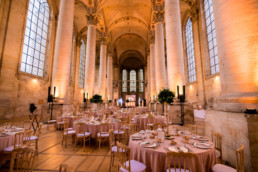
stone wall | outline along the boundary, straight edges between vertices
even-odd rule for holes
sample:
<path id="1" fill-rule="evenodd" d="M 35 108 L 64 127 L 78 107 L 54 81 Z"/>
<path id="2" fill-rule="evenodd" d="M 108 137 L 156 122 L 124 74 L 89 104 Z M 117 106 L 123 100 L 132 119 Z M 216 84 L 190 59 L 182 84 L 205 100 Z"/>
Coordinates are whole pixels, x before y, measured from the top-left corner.
<path id="1" fill-rule="evenodd" d="M 258 157 L 257 159 L 258 144 L 257 135 L 258 121 L 257 115 L 248 115 L 241 113 L 234 113 L 218 111 L 210 110 L 206 110 L 205 119 L 205 134 L 210 138 L 212 132 L 217 132 L 223 134 L 222 143 L 223 160 L 228 161 L 230 165 L 235 166 L 236 162 L 236 157 L 235 150 L 240 147 L 241 143 L 245 146 L 244 154 L 245 160 L 245 171 L 253 171 L 253 172 L 257 171 Z"/>

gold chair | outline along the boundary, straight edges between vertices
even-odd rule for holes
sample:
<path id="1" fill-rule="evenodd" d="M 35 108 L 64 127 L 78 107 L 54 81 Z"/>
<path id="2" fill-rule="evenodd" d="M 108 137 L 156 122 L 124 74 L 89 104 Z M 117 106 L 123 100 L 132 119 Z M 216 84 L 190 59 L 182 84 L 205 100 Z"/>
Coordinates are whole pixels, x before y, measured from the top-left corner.
<path id="1" fill-rule="evenodd" d="M 48 121 L 47 122 L 47 130 L 49 130 L 49 126 L 52 124 L 54 124 L 54 128 L 57 128 L 57 120 L 51 120 L 51 117 L 49 113 L 47 116 Z"/>
<path id="2" fill-rule="evenodd" d="M 130 148 L 128 146 L 121 144 L 123 143 L 117 142 L 116 141 L 117 145 L 117 149 L 118 165 L 118 171 L 124 171 L 133 172 L 135 171 L 142 172 L 146 171 L 146 165 L 142 163 L 135 160 L 130 160 Z"/>
<path id="3" fill-rule="evenodd" d="M 41 129 L 43 125 L 43 123 L 40 123 L 39 126 L 36 131 L 35 135 L 31 136 L 29 139 L 30 146 L 34 144 L 36 152 L 36 155 L 38 155 L 38 145 L 39 137 L 41 133 Z"/>
<path id="4" fill-rule="evenodd" d="M 242 145 L 239 146 L 241 147 L 236 150 L 236 169 L 233 168 L 222 164 L 215 164 L 212 169 L 213 172 L 230 172 L 228 171 L 244 172 L 244 146 Z"/>
<path id="5" fill-rule="evenodd" d="M 191 153 L 175 152 L 167 152 L 167 159 L 168 167 L 167 172 L 187 172 L 197 172 L 196 169 L 196 163 L 197 157 L 196 155 Z"/>
<path id="6" fill-rule="evenodd" d="M 75 126 L 76 132 L 75 136 L 75 140 L 74 147 L 75 149 L 77 142 L 77 140 L 82 140 L 83 144 L 83 148 L 85 151 L 85 142 L 88 141 L 89 141 L 89 145 L 90 143 L 90 139 L 91 133 L 87 132 L 85 132 L 85 127 L 86 129 L 85 125 L 86 127 L 85 123 L 81 122 L 79 122 L 77 123 L 76 121 Z"/>
<path id="7" fill-rule="evenodd" d="M 160 126 L 163 130 L 164 129 L 166 128 L 166 125 L 163 123 L 157 123 L 153 124 L 153 130 L 157 130 Z"/>
<path id="8" fill-rule="evenodd" d="M 184 129 L 187 133 L 188 132 L 192 134 L 197 134 L 197 126 L 195 125 L 190 124 L 186 124 L 184 125 Z"/>
<path id="9" fill-rule="evenodd" d="M 152 130 L 153 128 L 155 118 L 153 117 L 147 117 L 147 125 L 146 123 L 147 127 L 145 127 L 149 130 Z"/>
<path id="10" fill-rule="evenodd" d="M 222 135 L 219 133 L 213 132 L 211 135 L 211 139 L 214 144 L 216 151 L 216 158 L 220 160 L 220 163 L 223 163 L 222 150 Z"/>
<path id="11" fill-rule="evenodd" d="M 109 123 L 108 125 L 108 123 L 104 123 L 100 124 L 100 131 L 101 132 L 97 133 L 97 140 L 99 144 L 99 150 L 101 146 L 101 143 L 109 141 L 109 133 L 107 132 L 108 128 Z"/>
<path id="12" fill-rule="evenodd" d="M 64 122 L 64 123 L 63 127 L 64 125 L 63 133 L 62 146 L 64 141 L 65 141 L 65 148 L 67 145 L 67 141 L 69 136 L 71 136 L 72 140 L 73 138 L 73 137 L 76 133 L 76 131 L 72 130 L 68 130 L 68 123 L 66 122 Z"/>
<path id="13" fill-rule="evenodd" d="M 111 171 L 111 165 L 115 164 L 114 163 L 114 159 L 117 152 L 117 146 L 115 146 L 115 140 L 114 129 L 110 129 L 109 132 L 109 145 L 111 153 L 110 156 L 111 154 L 110 160 L 110 164 L 109 171 Z"/>
<path id="14" fill-rule="evenodd" d="M 118 126 L 117 130 L 114 130 L 115 139 L 116 137 L 119 142 L 121 139 L 126 139 L 126 134 L 129 129 L 128 124 L 127 122 L 118 122 Z"/>
<path id="15" fill-rule="evenodd" d="M 32 133 L 32 130 L 24 130 L 26 131 L 19 132 L 14 135 L 14 145 L 4 148 L 3 151 L 5 153 L 11 153 L 14 149 L 18 148 L 22 148 L 28 146 L 24 144 L 30 144 L 28 143 L 27 143 Z"/>
<path id="16" fill-rule="evenodd" d="M 36 151 L 33 149 L 25 147 L 26 148 L 16 148 L 12 150 L 11 155 L 11 160 L 10 165 L 9 172 L 13 172 L 14 171 L 14 167 L 16 166 L 16 170 L 18 171 L 28 172 L 32 172 L 33 168 L 34 162 Z"/>
<path id="17" fill-rule="evenodd" d="M 23 123 L 23 128 L 26 130 L 31 130 L 32 126 L 32 120 L 24 120 Z"/>

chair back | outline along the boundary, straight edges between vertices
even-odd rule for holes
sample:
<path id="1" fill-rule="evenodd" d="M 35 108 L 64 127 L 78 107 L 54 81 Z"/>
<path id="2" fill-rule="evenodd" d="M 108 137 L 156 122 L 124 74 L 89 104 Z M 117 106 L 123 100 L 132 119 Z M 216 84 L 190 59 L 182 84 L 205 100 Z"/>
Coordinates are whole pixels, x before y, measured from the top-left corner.
<path id="1" fill-rule="evenodd" d="M 117 141 L 116 143 L 117 145 L 117 152 L 118 166 L 123 168 L 124 170 L 125 168 L 125 171 L 131 172 L 130 156 L 130 148 L 128 146 L 124 145 L 121 143 Z M 128 166 L 126 166 L 126 162 L 128 161 Z"/>
<path id="2" fill-rule="evenodd" d="M 115 147 L 115 142 L 114 129 L 110 129 L 109 132 L 109 144 L 111 150 L 114 145 Z"/>
<path id="3" fill-rule="evenodd" d="M 26 130 L 30 130 L 32 127 L 32 120 L 24 120 L 23 123 L 23 128 Z"/>
<path id="4" fill-rule="evenodd" d="M 23 138 L 23 143 L 26 143 L 29 148 L 30 146 L 30 138 L 32 134 L 33 131 L 31 130 L 26 130 L 22 133 L 24 133 Z"/>
<path id="5" fill-rule="evenodd" d="M 32 172 L 34 163 L 35 155 L 36 155 L 36 151 L 33 149 L 26 147 L 24 148 L 17 148 L 13 149 L 13 150 L 11 154 L 11 159 L 9 172 L 13 172 L 14 170 L 14 166 L 16 166 L 16 168 L 17 172 L 18 170 L 24 172 Z M 15 164 L 16 161 L 16 165 Z"/>
<path id="6" fill-rule="evenodd" d="M 211 139 L 214 144 L 216 151 L 217 149 L 220 153 L 220 159 L 222 163 L 222 135 L 219 133 L 213 132 L 211 136 Z"/>
<path id="7" fill-rule="evenodd" d="M 185 124 L 184 126 L 184 130 L 192 134 L 197 134 L 197 126 L 195 125 L 189 124 Z"/>
<path id="8" fill-rule="evenodd" d="M 241 147 L 236 150 L 236 168 L 237 172 L 244 172 L 244 146 L 242 145 L 239 146 Z"/>
<path id="9" fill-rule="evenodd" d="M 37 137 L 39 137 L 41 133 L 41 128 L 42 130 L 43 123 L 39 123 L 39 127 L 37 128 L 35 133 Z"/>
<path id="10" fill-rule="evenodd" d="M 100 126 L 100 135 L 103 133 L 109 132 L 108 131 L 109 124 L 107 123 L 101 123 Z"/>
<path id="11" fill-rule="evenodd" d="M 63 132 L 68 132 L 68 124 L 69 126 L 68 121 L 69 120 L 65 119 L 62 121 L 64 122 L 63 126 L 64 126 Z"/>
<path id="12" fill-rule="evenodd" d="M 187 169 L 190 172 L 197 172 L 196 169 L 196 163 L 197 157 L 196 155 L 191 153 L 177 152 L 167 152 L 167 160 L 169 172 L 171 172 L 171 168 L 175 170 L 174 171 L 181 172 L 185 172 Z M 179 168 L 176 171 L 175 169 Z"/>
<path id="13" fill-rule="evenodd" d="M 153 124 L 153 130 L 157 130 L 160 126 L 163 130 L 164 129 L 166 128 L 166 125 L 163 123 L 157 123 Z"/>
<path id="14" fill-rule="evenodd" d="M 85 127 L 86 124 L 82 122 L 76 122 L 74 123 L 75 129 L 77 134 L 84 134 L 85 136 L 85 129 L 84 131 Z"/>
<path id="15" fill-rule="evenodd" d="M 14 138 L 14 149 L 17 148 L 19 148 L 23 146 L 24 144 L 24 142 L 28 141 L 32 133 L 32 131 L 30 130 L 26 130 L 21 132 L 15 133 Z"/>

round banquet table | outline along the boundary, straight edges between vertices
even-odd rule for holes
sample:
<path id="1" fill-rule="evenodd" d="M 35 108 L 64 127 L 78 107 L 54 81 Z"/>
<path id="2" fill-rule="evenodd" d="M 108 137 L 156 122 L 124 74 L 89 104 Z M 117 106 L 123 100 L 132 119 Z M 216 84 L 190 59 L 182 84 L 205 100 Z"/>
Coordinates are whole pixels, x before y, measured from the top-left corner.
<path id="1" fill-rule="evenodd" d="M 152 124 L 159 123 L 164 123 L 164 118 L 163 116 L 151 117 L 141 116 L 137 116 L 139 117 L 135 117 L 137 123 L 139 127 L 139 130 L 145 130 L 147 126 L 147 123 L 154 123 Z"/>
<path id="2" fill-rule="evenodd" d="M 68 121 L 68 126 L 69 128 L 73 128 L 74 121 L 80 119 L 84 118 L 84 116 L 60 116 L 62 117 L 57 117 L 57 122 L 61 122 L 65 119 L 69 120 Z"/>
<path id="3" fill-rule="evenodd" d="M 16 133 L 23 131 L 25 130 L 20 130 L 22 131 L 12 132 L 8 132 L 8 134 L 4 135 L 1 134 L 0 137 L 0 151 L 1 151 L 5 148 L 11 146 L 15 145 L 14 144 L 14 138 L 16 137 L 14 137 Z"/>
<path id="4" fill-rule="evenodd" d="M 132 140 L 132 138 L 130 138 L 129 145 L 130 149 L 131 159 L 136 160 L 145 164 L 147 168 L 146 171 L 149 172 L 163 172 L 168 168 L 167 165 L 167 161 L 166 157 L 167 149 L 162 145 L 165 145 L 165 147 L 171 146 L 170 143 L 171 140 L 164 140 L 158 148 L 146 148 L 138 144 L 144 140 Z M 216 155 L 214 146 L 210 149 L 200 149 L 193 146 L 187 145 L 190 149 L 192 153 L 197 154 L 197 160 L 196 164 L 197 170 L 199 172 L 209 172 L 215 164 L 216 162 Z M 173 140 L 176 141 L 178 145 L 181 145 L 181 136 L 172 136 L 176 139 Z M 154 139 L 150 139 L 151 142 L 154 142 Z"/>
<path id="5" fill-rule="evenodd" d="M 92 133 L 91 134 L 91 138 L 97 138 L 97 132 L 98 134 L 101 130 L 101 125 L 99 124 L 95 124 L 85 123 L 85 125 L 83 131 L 88 132 Z M 109 124 L 107 128 L 103 129 L 106 130 L 102 132 L 109 132 L 110 129 L 116 129 L 114 130 L 118 129 L 118 124 L 117 122 L 115 123 L 107 123 Z M 76 124 L 75 126 L 75 123 L 77 122 L 74 122 L 74 130 L 77 131 L 79 130 Z"/>

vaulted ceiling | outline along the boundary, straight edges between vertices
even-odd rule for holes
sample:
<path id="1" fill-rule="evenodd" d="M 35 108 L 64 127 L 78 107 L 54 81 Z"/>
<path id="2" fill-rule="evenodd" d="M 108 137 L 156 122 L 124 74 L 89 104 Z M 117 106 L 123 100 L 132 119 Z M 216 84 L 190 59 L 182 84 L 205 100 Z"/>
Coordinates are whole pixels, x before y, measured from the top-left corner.
<path id="1" fill-rule="evenodd" d="M 152 10 L 153 2 L 158 1 L 165 1 L 163 0 L 75 0 L 74 23 L 74 27 L 76 34 L 80 36 L 87 35 L 87 22 L 86 17 L 87 13 L 87 5 L 95 2 L 96 7 L 96 11 L 99 21 L 97 28 L 98 30 L 97 40 L 100 36 L 100 30 L 107 30 L 109 38 L 109 45 L 114 49 L 116 49 L 114 56 L 118 58 L 114 60 L 118 63 L 121 62 L 120 58 L 130 58 L 126 52 L 131 52 L 135 51 L 134 58 L 138 58 L 146 64 L 146 48 L 148 45 L 148 36 L 149 30 L 152 25 Z M 181 18 L 183 14 L 189 7 L 188 4 L 190 0 L 180 0 Z M 61 0 L 55 0 L 58 7 Z"/>

